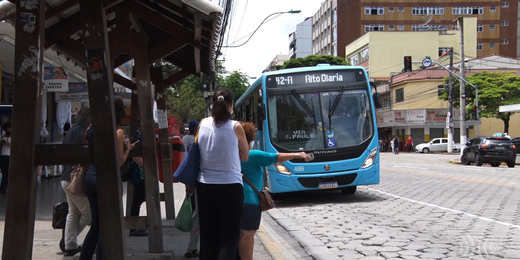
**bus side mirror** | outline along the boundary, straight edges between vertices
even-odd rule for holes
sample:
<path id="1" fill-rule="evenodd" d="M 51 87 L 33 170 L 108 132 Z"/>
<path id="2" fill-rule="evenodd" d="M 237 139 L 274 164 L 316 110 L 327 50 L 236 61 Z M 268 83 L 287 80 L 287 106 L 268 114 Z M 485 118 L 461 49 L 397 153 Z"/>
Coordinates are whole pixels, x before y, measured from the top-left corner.
<path id="1" fill-rule="evenodd" d="M 374 102 L 374 105 L 376 109 L 382 108 L 382 100 L 380 94 L 376 92 L 377 93 L 373 93 L 372 97 Z"/>
<path id="2" fill-rule="evenodd" d="M 266 118 L 265 111 L 265 104 L 261 103 L 258 103 L 258 118 L 257 127 L 258 131 L 263 131 L 263 120 L 267 119 Z"/>
<path id="3" fill-rule="evenodd" d="M 380 95 L 377 91 L 377 87 L 374 82 L 369 82 L 370 86 L 374 89 L 374 91 L 372 95 L 372 100 L 373 98 L 374 105 L 376 109 L 382 108 L 382 100 Z"/>

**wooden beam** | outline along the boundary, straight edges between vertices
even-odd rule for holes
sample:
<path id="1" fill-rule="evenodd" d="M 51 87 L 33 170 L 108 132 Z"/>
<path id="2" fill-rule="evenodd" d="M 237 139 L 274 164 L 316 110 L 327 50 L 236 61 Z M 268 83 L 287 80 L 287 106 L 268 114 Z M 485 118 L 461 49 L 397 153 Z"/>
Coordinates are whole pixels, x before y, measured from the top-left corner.
<path id="1" fill-rule="evenodd" d="M 168 124 L 164 125 L 162 123 L 159 127 L 159 137 L 161 157 L 160 163 L 162 163 L 165 203 L 166 219 L 173 220 L 175 219 L 175 212 L 172 170 L 172 158 L 173 160 L 172 146 L 170 140 L 168 128 Z M 156 68 L 150 68 L 150 73 L 155 86 L 155 92 L 157 106 L 157 110 L 162 112 L 165 116 L 167 114 L 165 89 L 163 83 L 163 76 L 161 66 Z"/>
<path id="2" fill-rule="evenodd" d="M 147 218 L 143 216 L 144 217 L 136 216 L 126 216 L 125 219 L 125 229 L 147 229 L 148 227 L 147 222 Z"/>
<path id="3" fill-rule="evenodd" d="M 44 144 L 42 145 L 36 145 L 35 150 L 36 156 L 34 164 L 35 166 L 42 165 L 63 165 L 68 164 L 72 165 L 83 164 L 94 164 L 92 144 Z"/>
<path id="4" fill-rule="evenodd" d="M 79 0 L 67 0 L 69 1 L 65 1 L 51 9 L 47 11 L 45 15 L 47 20 L 56 16 L 63 12 L 76 6 L 77 5 L 79 5 Z"/>
<path id="5" fill-rule="evenodd" d="M 188 44 L 192 41 L 189 41 L 181 40 L 174 36 L 168 40 L 154 47 L 148 51 L 148 54 L 149 60 L 150 65 L 167 56 L 177 51 L 182 48 Z"/>
<path id="6" fill-rule="evenodd" d="M 136 32 L 144 32 L 144 30 L 143 26 L 141 22 L 137 16 L 133 14 L 130 14 L 129 16 L 129 20 L 132 26 Z"/>
<path id="7" fill-rule="evenodd" d="M 134 91 L 137 89 L 136 84 L 120 75 L 114 73 L 114 82 L 115 82 L 125 87 Z"/>
<path id="8" fill-rule="evenodd" d="M 10 174 L 5 173 L 3 177 L 9 181 L 9 190 L 6 209 L 2 259 L 18 259 L 27 260 L 32 259 L 36 205 L 37 182 L 37 168 L 34 164 L 35 158 L 34 148 L 39 141 L 39 134 L 41 123 L 42 82 L 43 76 L 42 67 L 38 64 L 43 64 L 44 51 L 44 45 L 39 43 L 45 41 L 45 0 L 31 1 L 31 4 L 25 4 L 27 1 L 17 0 L 16 7 L 14 70 L 14 95 L 13 106 L 18 109 L 12 120 L 12 129 L 14 129 L 11 139 L 10 168 Z M 34 21 L 30 22 L 28 17 L 33 17 Z M 26 21 L 21 17 L 27 17 Z"/>
<path id="9" fill-rule="evenodd" d="M 143 20 L 147 22 L 169 34 L 177 37 L 181 36 L 191 38 L 193 37 L 193 33 L 185 27 L 173 21 L 159 13 L 151 9 L 145 5 L 139 2 L 135 1 L 129 2 L 130 12 L 136 15 Z"/>
<path id="10" fill-rule="evenodd" d="M 86 68 L 85 63 L 85 59 L 83 46 L 80 41 L 73 40 L 72 38 L 68 37 L 66 38 L 62 38 L 58 40 L 52 48 L 61 53 L 65 55 L 83 68 Z"/>
<path id="11" fill-rule="evenodd" d="M 185 69 L 183 69 L 175 74 L 170 76 L 163 81 L 164 87 L 167 88 L 171 86 L 177 82 L 181 80 L 190 75 L 195 74 L 195 73 Z"/>
<path id="12" fill-rule="evenodd" d="M 134 57 L 135 65 L 134 67 L 135 71 L 137 86 L 137 95 L 138 99 L 142 138 L 142 156 L 144 163 L 146 198 L 147 215 L 149 227 L 148 232 L 149 252 L 154 253 L 162 253 L 164 249 L 163 244 L 161 214 L 159 196 L 159 182 L 157 173 L 158 169 L 157 164 L 157 152 L 154 144 L 156 144 L 152 109 L 153 105 L 153 95 L 147 56 L 147 38 L 145 32 L 134 33 L 132 41 L 133 41 L 132 57 Z M 163 120 L 163 117 L 158 120 Z"/>
<path id="13" fill-rule="evenodd" d="M 126 245 L 124 231 L 123 211 L 121 197 L 121 182 L 116 133 L 116 125 L 114 121 L 114 98 L 112 82 L 113 69 L 111 65 L 111 60 L 107 32 L 106 18 L 102 0 L 80 0 L 80 11 L 84 45 L 87 63 L 87 76 L 91 114 L 92 130 L 94 138 L 93 146 L 98 148 L 93 155 L 96 167 L 96 173 L 97 193 L 103 195 L 98 197 L 99 213 L 98 217 L 102 220 L 100 228 L 102 240 L 101 245 L 104 259 L 122 260 L 126 259 Z"/>
<path id="14" fill-rule="evenodd" d="M 201 70 L 201 42 L 202 26 L 201 15 L 200 13 L 196 13 L 195 15 L 194 13 L 194 24 L 195 28 L 194 33 L 194 52 L 195 68 L 195 72 L 200 74 Z"/>

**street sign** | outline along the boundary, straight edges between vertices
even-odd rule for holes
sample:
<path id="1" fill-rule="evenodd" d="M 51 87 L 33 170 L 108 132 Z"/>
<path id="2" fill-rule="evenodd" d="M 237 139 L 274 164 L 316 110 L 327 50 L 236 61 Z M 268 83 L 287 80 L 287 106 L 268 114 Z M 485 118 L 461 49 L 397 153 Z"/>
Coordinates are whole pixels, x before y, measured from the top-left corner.
<path id="1" fill-rule="evenodd" d="M 423 67 L 427 68 L 431 66 L 432 64 L 432 60 L 429 58 L 425 58 L 424 60 L 423 58 L 422 65 Z"/>

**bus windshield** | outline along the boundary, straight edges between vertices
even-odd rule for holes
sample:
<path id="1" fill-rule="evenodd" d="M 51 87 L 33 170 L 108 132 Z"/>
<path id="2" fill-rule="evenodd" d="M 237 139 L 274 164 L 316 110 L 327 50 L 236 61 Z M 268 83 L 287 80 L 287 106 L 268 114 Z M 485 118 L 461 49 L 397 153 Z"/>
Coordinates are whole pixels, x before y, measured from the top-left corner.
<path id="1" fill-rule="evenodd" d="M 374 128 L 370 103 L 370 97 L 366 89 L 351 89 L 340 91 L 344 88 L 339 87 L 334 91 L 310 92 L 301 93 L 294 90 L 286 94 L 269 95 L 267 99 L 270 137 L 273 145 L 284 150 L 291 151 L 311 150 L 333 148 L 348 147 L 358 145 L 373 136 Z"/>

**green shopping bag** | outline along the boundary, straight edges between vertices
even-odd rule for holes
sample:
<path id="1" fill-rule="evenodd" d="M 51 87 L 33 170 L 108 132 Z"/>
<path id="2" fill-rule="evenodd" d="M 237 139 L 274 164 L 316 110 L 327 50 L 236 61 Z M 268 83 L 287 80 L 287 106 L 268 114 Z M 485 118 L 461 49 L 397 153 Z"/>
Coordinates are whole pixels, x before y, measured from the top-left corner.
<path id="1" fill-rule="evenodd" d="M 185 232 L 189 232 L 191 229 L 192 213 L 191 196 L 186 196 L 186 197 L 180 209 L 176 219 L 175 222 L 175 226 L 181 231 Z"/>

